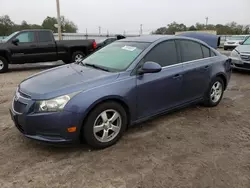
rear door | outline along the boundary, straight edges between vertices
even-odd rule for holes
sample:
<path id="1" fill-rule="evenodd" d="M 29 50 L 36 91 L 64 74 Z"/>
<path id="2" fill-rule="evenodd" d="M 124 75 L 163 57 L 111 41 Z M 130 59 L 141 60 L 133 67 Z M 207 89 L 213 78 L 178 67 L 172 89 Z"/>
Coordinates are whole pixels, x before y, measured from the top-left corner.
<path id="1" fill-rule="evenodd" d="M 208 87 L 210 79 L 211 62 L 210 55 L 210 49 L 205 46 L 204 46 L 197 42 L 190 40 L 186 39 L 184 40 L 178 40 L 178 42 L 177 43 L 181 53 L 181 61 L 183 64 L 184 73 L 183 74 L 183 101 L 186 102 L 190 102 L 199 98 L 203 97 Z"/>
<path id="2" fill-rule="evenodd" d="M 180 104 L 180 98 L 183 78 L 182 77 L 183 68 L 179 61 L 177 53 L 175 41 L 173 40 L 162 42 L 154 47 L 143 59 L 141 65 L 148 61 L 152 61 L 161 64 L 162 68 L 161 72 L 155 73 L 150 73 L 141 75 L 137 75 L 137 110 L 139 119 L 151 116 L 172 108 Z"/>
<path id="3" fill-rule="evenodd" d="M 57 48 L 55 43 L 53 34 L 49 31 L 39 31 L 37 32 L 38 44 L 38 48 L 37 46 L 38 52 L 37 57 L 37 61 L 45 62 L 46 61 L 56 61 L 57 59 Z"/>
<path id="4" fill-rule="evenodd" d="M 10 43 L 10 47 L 9 47 L 11 54 L 11 62 L 14 63 L 25 63 L 34 62 L 36 58 L 37 52 L 37 41 L 36 36 L 34 31 L 22 31 L 24 32 L 20 32 L 15 38 L 12 39 L 17 39 L 20 41 L 16 44 Z"/>

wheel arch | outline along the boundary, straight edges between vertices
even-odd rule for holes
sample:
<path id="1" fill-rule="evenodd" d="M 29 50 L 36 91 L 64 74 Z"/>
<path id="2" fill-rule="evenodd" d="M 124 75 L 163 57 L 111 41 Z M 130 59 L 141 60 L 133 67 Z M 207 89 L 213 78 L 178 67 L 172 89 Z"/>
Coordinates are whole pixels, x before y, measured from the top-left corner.
<path id="1" fill-rule="evenodd" d="M 94 109 L 99 105 L 100 105 L 107 102 L 115 102 L 122 106 L 124 109 L 127 115 L 127 123 L 126 127 L 127 126 L 130 124 L 131 118 L 131 113 L 129 107 L 129 105 L 127 103 L 122 97 L 118 96 L 108 96 L 104 97 L 98 100 L 93 103 L 92 104 L 85 112 L 82 119 L 81 124 L 82 122 L 81 133 L 84 126 L 84 122 L 85 124 L 86 119 L 88 116 L 92 111 Z"/>
<path id="2" fill-rule="evenodd" d="M 228 82 L 227 79 L 226 75 L 223 73 L 218 73 L 214 76 L 217 77 L 218 77 L 222 79 L 224 83 L 224 90 L 226 90 Z"/>

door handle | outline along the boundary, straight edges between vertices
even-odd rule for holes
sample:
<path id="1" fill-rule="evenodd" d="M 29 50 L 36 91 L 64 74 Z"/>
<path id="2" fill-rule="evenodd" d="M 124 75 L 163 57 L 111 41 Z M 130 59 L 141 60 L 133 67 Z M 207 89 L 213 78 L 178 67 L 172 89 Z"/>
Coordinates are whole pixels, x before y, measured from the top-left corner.
<path id="1" fill-rule="evenodd" d="M 206 70 L 211 66 L 208 65 L 203 68 Z"/>
<path id="2" fill-rule="evenodd" d="M 173 79 L 177 79 L 183 76 L 179 74 L 177 74 L 173 76 Z"/>

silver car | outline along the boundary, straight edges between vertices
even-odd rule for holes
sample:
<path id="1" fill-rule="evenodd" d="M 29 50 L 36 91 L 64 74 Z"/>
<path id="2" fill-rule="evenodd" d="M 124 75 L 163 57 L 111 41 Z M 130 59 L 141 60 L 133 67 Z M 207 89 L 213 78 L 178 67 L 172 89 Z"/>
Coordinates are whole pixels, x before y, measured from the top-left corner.
<path id="1" fill-rule="evenodd" d="M 227 39 L 224 44 L 224 50 L 233 49 L 242 43 L 247 37 L 246 35 L 234 35 L 236 36 L 232 36 Z"/>
<path id="2" fill-rule="evenodd" d="M 238 46 L 231 52 L 230 57 L 232 60 L 232 68 L 236 69 L 249 70 L 250 70 L 250 37 L 248 37 L 243 43 L 243 44 Z"/>

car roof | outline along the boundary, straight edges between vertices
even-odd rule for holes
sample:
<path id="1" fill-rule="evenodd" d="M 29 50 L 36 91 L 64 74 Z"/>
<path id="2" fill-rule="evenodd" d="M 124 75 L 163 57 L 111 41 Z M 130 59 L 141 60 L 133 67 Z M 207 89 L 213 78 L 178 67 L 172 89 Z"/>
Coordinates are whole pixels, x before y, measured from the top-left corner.
<path id="1" fill-rule="evenodd" d="M 130 37 L 123 39 L 117 41 L 120 42 L 118 41 L 131 42 L 145 42 L 152 43 L 157 41 L 158 40 L 162 40 L 179 39 L 186 39 L 198 42 L 201 44 L 208 46 L 208 44 L 202 40 L 201 39 L 197 39 L 192 37 L 183 36 L 171 35 L 146 35 L 148 36 L 131 37 Z"/>
<path id="2" fill-rule="evenodd" d="M 176 38 L 176 36 L 172 35 L 149 35 L 145 36 L 131 37 L 130 37 L 120 40 L 121 41 L 137 42 L 148 42 L 152 43 L 160 39 L 169 39 Z"/>

